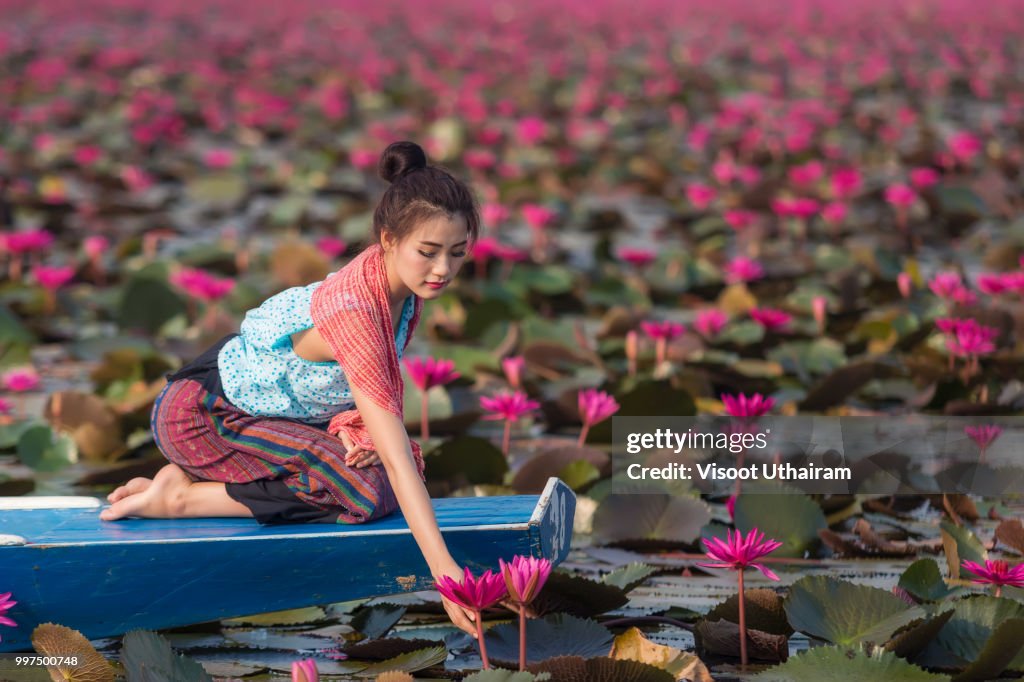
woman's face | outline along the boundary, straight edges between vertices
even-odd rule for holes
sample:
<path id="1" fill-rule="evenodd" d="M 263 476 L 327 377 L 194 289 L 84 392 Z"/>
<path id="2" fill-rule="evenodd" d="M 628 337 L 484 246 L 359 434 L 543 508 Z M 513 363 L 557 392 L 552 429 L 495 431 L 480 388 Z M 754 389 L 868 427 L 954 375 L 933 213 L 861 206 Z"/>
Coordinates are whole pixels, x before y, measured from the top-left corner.
<path id="1" fill-rule="evenodd" d="M 382 234 L 382 245 L 385 249 L 389 280 L 392 296 L 395 302 L 402 301 L 411 293 L 428 300 L 440 297 L 460 269 L 467 255 L 468 241 L 468 230 L 465 218 L 459 213 L 452 218 L 441 216 L 421 222 L 404 240 L 396 244 L 390 240 L 386 232 Z"/>

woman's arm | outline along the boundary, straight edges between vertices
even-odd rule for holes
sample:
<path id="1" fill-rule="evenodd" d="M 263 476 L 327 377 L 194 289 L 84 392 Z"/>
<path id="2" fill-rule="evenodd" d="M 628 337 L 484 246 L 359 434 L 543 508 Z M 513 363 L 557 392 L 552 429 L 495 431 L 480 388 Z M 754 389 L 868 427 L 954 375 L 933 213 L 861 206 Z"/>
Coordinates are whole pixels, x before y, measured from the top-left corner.
<path id="1" fill-rule="evenodd" d="M 368 431 L 391 484 L 402 512 L 434 578 L 446 575 L 460 581 L 463 577 L 461 569 L 451 556 L 440 532 L 427 491 L 417 472 L 408 436 L 403 423 L 398 417 L 370 400 L 354 386 L 350 387 L 356 406 Z M 475 628 L 471 623 L 472 614 L 444 598 L 446 609 L 454 624 L 464 630 L 475 635 Z"/>

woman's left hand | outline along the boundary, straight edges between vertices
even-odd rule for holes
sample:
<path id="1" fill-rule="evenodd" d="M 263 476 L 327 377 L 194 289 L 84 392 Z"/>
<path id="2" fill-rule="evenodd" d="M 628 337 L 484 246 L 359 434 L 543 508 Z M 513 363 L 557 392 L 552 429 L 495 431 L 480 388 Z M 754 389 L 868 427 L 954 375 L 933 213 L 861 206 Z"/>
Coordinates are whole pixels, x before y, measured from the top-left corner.
<path id="1" fill-rule="evenodd" d="M 365 450 L 353 441 L 345 432 L 337 434 L 346 447 L 345 464 L 352 467 L 360 468 L 380 464 L 380 459 L 375 450 Z"/>

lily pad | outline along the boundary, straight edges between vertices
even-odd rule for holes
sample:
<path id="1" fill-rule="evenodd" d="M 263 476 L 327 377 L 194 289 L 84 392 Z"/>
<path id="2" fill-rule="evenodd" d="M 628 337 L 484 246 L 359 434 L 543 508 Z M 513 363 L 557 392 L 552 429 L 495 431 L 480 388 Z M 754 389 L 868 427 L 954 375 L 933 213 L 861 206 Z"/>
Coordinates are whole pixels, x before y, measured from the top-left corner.
<path id="1" fill-rule="evenodd" d="M 740 656 L 740 632 L 738 624 L 722 619 L 703 619 L 695 625 L 694 633 L 697 649 L 702 655 L 712 654 L 735 657 Z M 766 633 L 748 626 L 747 635 L 748 658 L 773 662 L 787 661 L 789 648 L 787 635 Z"/>
<path id="2" fill-rule="evenodd" d="M 655 567 L 639 562 L 632 562 L 627 565 L 619 568 L 602 577 L 603 583 L 617 587 L 627 593 L 642 583 L 649 577 L 659 570 Z"/>
<path id="3" fill-rule="evenodd" d="M 940 525 L 940 531 L 946 556 L 950 578 L 956 580 L 960 578 L 962 562 L 966 560 L 984 564 L 988 554 L 984 546 L 978 538 L 968 529 L 943 521 Z"/>
<path id="4" fill-rule="evenodd" d="M 997 628 L 1004 623 L 1012 623 L 1010 630 L 1000 635 L 1004 645 L 1009 645 L 1016 639 L 1018 652 L 1024 642 L 1024 605 L 1014 600 L 983 595 L 977 595 L 958 600 L 954 604 L 954 614 L 915 662 L 931 667 L 965 667 L 976 662 L 987 664 L 981 657 Z M 1015 670 L 1021 667 L 1021 657 L 1016 651 L 1007 664 Z"/>
<path id="5" fill-rule="evenodd" d="M 528 665 L 559 656 L 578 656 L 585 658 L 604 656 L 609 652 L 613 641 L 612 635 L 606 628 L 595 621 L 561 613 L 556 613 L 535 619 L 529 619 L 526 624 L 527 658 Z M 488 656 L 499 665 L 519 661 L 519 629 L 518 622 L 493 626 L 484 632 Z"/>
<path id="6" fill-rule="evenodd" d="M 710 507 L 701 500 L 687 497 L 677 497 L 665 494 L 613 494 L 604 499 L 595 512 L 593 523 L 593 536 L 595 541 L 606 543 L 629 541 L 652 541 L 656 543 L 681 544 L 690 544 L 700 537 L 701 528 L 711 519 Z"/>
<path id="7" fill-rule="evenodd" d="M 367 639 L 374 639 L 384 636 L 403 616 L 407 607 L 402 605 L 381 603 L 361 608 L 353 615 L 350 625 Z"/>
<path id="8" fill-rule="evenodd" d="M 598 476 L 610 473 L 610 459 L 608 454 L 594 448 L 567 445 L 562 447 L 549 448 L 538 453 L 529 459 L 517 472 L 511 484 L 517 491 L 524 494 L 541 492 L 550 476 L 560 476 L 572 463 L 588 464 Z M 585 474 L 590 472 L 580 471 Z"/>
<path id="9" fill-rule="evenodd" d="M 870 653 L 858 648 L 851 653 L 846 647 L 813 647 L 783 664 L 755 675 L 752 679 L 758 682 L 862 682 L 866 680 L 884 680 L 888 682 L 948 682 L 949 677 L 930 673 L 910 663 L 890 652 L 879 650 Z"/>
<path id="10" fill-rule="evenodd" d="M 618 660 L 635 660 L 666 671 L 676 680 L 683 679 L 693 682 L 712 682 L 712 677 L 703 662 L 696 655 L 668 646 L 660 645 L 648 640 L 638 628 L 634 627 L 616 637 L 609 657 Z"/>
<path id="11" fill-rule="evenodd" d="M 37 471 L 49 472 L 56 471 L 64 468 L 77 460 L 77 451 L 74 441 L 67 435 L 55 435 L 49 426 L 36 426 L 24 432 L 20 437 L 17 444 L 17 454 L 22 463 Z"/>
<path id="12" fill-rule="evenodd" d="M 117 313 L 118 324 L 124 329 L 139 329 L 153 335 L 168 322 L 176 317 L 187 314 L 185 300 L 171 288 L 164 278 L 157 276 L 157 271 L 150 267 L 136 273 L 125 285 Z"/>
<path id="13" fill-rule="evenodd" d="M 540 673 L 536 674 L 526 671 L 514 671 L 497 668 L 493 668 L 488 670 L 482 670 L 463 678 L 463 682 L 539 682 L 546 681 L 551 679 L 551 673 Z"/>
<path id="14" fill-rule="evenodd" d="M 669 673 L 647 664 L 631 660 L 617 660 L 605 657 L 586 659 L 575 656 L 563 656 L 550 659 L 538 664 L 530 665 L 529 670 L 535 672 L 550 671 L 553 680 L 585 680 L 589 682 L 675 682 L 675 677 Z"/>
<path id="15" fill-rule="evenodd" d="M 432 481 L 443 480 L 454 482 L 454 487 L 462 487 L 469 484 L 501 484 L 508 469 L 508 465 L 502 452 L 486 439 L 470 436 L 462 436 L 444 442 L 425 459 L 427 479 Z"/>
<path id="16" fill-rule="evenodd" d="M 819 505 L 802 493 L 795 492 L 786 494 L 767 494 L 745 493 L 738 496 L 734 509 L 734 522 L 737 528 L 745 533 L 756 527 L 769 537 L 784 543 L 772 555 L 780 557 L 802 557 L 819 539 L 818 530 L 827 527 L 824 514 Z"/>
<path id="17" fill-rule="evenodd" d="M 176 654 L 165 639 L 157 633 L 141 630 L 134 630 L 124 635 L 121 658 L 127 677 L 149 680 L 153 682 L 175 682 L 179 680 L 189 680 L 193 682 L 213 682 L 210 677 L 199 663 L 187 657 Z"/>
<path id="18" fill-rule="evenodd" d="M 793 584 L 785 601 L 785 609 L 790 624 L 798 631 L 835 644 L 850 645 L 865 643 L 883 644 L 899 629 L 926 613 L 919 607 L 911 607 L 888 591 L 824 576 L 806 576 Z"/>
<path id="19" fill-rule="evenodd" d="M 622 607 L 629 602 L 624 590 L 614 585 L 603 583 L 557 570 L 552 572 L 532 605 L 533 609 L 540 615 L 559 612 L 581 617 L 590 617 Z"/>
<path id="20" fill-rule="evenodd" d="M 388 671 L 396 671 L 413 672 L 429 668 L 442 663 L 446 658 L 448 653 L 446 646 L 437 646 L 422 649 L 403 654 L 387 660 L 376 663 L 357 673 L 358 677 L 374 677 Z"/>
<path id="21" fill-rule="evenodd" d="M 939 601 L 956 592 L 956 590 L 947 586 L 941 575 L 939 567 L 935 560 L 930 558 L 923 558 L 910 565 L 899 578 L 898 586 L 904 589 L 919 600 L 926 601 Z"/>
<path id="22" fill-rule="evenodd" d="M 787 618 L 782 597 L 772 589 L 757 589 L 745 590 L 745 617 L 748 628 L 771 634 L 791 635 L 794 631 Z M 711 609 L 706 615 L 706 620 L 713 621 L 721 619 L 734 623 L 739 623 L 739 605 L 738 594 L 731 596 Z"/>
<path id="23" fill-rule="evenodd" d="M 885 644 L 884 648 L 895 653 L 902 658 L 912 659 L 922 652 L 938 634 L 954 614 L 954 609 L 949 609 L 933 617 L 912 622 L 902 629 L 896 632 L 890 640 Z"/>

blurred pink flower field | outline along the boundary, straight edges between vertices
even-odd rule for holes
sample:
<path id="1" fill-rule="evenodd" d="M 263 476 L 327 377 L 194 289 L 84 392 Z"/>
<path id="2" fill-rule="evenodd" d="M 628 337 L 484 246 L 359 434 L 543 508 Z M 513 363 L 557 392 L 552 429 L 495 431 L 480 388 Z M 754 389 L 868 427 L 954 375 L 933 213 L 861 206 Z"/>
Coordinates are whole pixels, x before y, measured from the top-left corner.
<path id="1" fill-rule="evenodd" d="M 422 442 L 432 496 L 537 493 L 548 476 L 561 476 L 580 496 L 570 571 L 555 568 L 532 603 L 538 614 L 522 631 L 536 654 L 593 653 L 569 664 L 596 679 L 622 679 L 631 659 L 652 679 L 818 680 L 838 669 L 850 679 L 981 679 L 1024 672 L 1020 430 L 1024 390 L 1024 2 L 769 0 L 560 0 L 404 2 L 213 0 L 158 3 L 135 0 L 0 1 L 0 495 L 95 493 L 161 466 L 147 419 L 165 375 L 239 325 L 244 313 L 278 291 L 320 280 L 359 253 L 383 185 L 375 173 L 382 149 L 395 140 L 415 140 L 438 162 L 469 181 L 482 207 L 482 233 L 458 278 L 428 307 L 404 368 L 407 429 Z M 942 489 L 942 473 L 915 469 L 899 446 L 885 453 L 885 466 L 928 484 L 913 492 L 820 494 L 796 487 L 767 491 L 745 486 L 728 497 L 689 487 L 661 495 L 612 492 L 613 417 L 721 415 L 743 418 L 808 416 L 948 419 L 951 447 L 976 480 L 1003 485 L 1000 496 Z M 362 651 L 321 633 L 296 675 L 354 674 Z M 488 628 L 489 661 L 527 661 L 507 623 Z M 476 644 L 452 638 L 446 676 L 481 667 Z M 668 603 L 649 595 L 671 580 L 725 601 Z M 837 571 L 885 560 L 900 569 L 886 582 L 839 578 Z M 288 668 L 301 657 L 285 645 L 287 665 L 261 650 L 262 666 L 216 667 L 238 676 Z M 14 627 L 32 595 L 7 594 L 0 625 Z M 415 649 L 368 627 L 368 643 L 401 658 Z M 311 629 L 353 621 L 352 611 L 328 610 L 301 623 Z M 445 617 L 428 598 L 401 627 Z M 425 658 L 407 671 L 434 676 L 445 664 Z M 179 644 L 203 663 L 203 644 Z M 348 652 L 344 667 L 324 652 Z"/>

